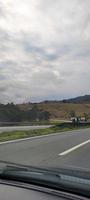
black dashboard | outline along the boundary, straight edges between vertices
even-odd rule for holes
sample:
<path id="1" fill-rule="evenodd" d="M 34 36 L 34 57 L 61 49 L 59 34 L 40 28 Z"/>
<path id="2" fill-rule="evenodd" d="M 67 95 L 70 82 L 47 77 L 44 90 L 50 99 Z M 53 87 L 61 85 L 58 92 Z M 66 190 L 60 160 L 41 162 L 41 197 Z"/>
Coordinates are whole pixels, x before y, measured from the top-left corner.
<path id="1" fill-rule="evenodd" d="M 59 199 L 64 200 L 64 198 L 60 198 L 59 196 L 49 194 L 49 193 L 44 192 L 36 191 L 32 189 L 27 189 L 20 187 L 22 188 L 15 186 L 8 185 L 2 184 L 0 184 L 0 200 L 57 200 Z"/>
<path id="2" fill-rule="evenodd" d="M 62 192 L 59 191 L 59 192 L 52 189 L 44 188 L 38 186 L 30 185 L 22 183 L 19 184 L 19 183 L 10 182 L 6 181 L 7 182 L 4 181 L 0 182 L 0 200 L 60 200 L 58 199 L 63 200 L 73 200 L 77 199 L 78 200 L 82 200 L 82 199 L 84 200 L 84 198 L 81 198 L 76 195 L 74 195 Z"/>

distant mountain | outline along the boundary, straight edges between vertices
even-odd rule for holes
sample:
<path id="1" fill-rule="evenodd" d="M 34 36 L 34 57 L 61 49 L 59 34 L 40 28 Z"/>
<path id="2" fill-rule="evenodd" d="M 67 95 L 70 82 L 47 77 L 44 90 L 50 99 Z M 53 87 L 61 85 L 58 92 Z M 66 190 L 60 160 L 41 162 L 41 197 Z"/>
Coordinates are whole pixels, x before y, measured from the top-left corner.
<path id="1" fill-rule="evenodd" d="M 74 98 L 69 99 L 65 99 L 61 102 L 66 103 L 78 103 L 76 104 L 81 103 L 90 103 L 90 95 L 83 95 L 85 96 L 81 96 Z"/>

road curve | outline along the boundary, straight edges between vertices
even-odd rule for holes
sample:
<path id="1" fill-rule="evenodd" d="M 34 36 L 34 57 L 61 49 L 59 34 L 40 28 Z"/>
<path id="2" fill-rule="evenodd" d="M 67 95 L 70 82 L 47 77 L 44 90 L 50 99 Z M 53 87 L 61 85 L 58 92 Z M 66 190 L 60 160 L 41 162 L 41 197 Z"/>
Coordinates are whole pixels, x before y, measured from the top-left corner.
<path id="1" fill-rule="evenodd" d="M 90 129 L 81 129 L 83 130 L 78 130 L 60 133 L 47 136 L 39 137 L 37 137 L 23 141 L 11 143 L 0 145 L 0 160 L 10 161 L 12 162 L 34 166 L 53 167 L 58 167 L 62 166 L 69 167 L 73 167 L 86 168 L 90 169 Z"/>

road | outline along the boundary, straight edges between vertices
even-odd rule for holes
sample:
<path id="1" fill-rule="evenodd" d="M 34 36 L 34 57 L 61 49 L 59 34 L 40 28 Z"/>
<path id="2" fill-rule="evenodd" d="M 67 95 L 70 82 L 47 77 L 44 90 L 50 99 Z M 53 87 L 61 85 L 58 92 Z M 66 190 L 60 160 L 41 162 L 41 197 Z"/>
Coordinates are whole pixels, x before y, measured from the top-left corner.
<path id="1" fill-rule="evenodd" d="M 51 127 L 51 125 L 41 125 L 39 126 L 8 126 L 0 127 L 0 133 L 5 132 L 15 131 L 20 130 L 30 130 L 41 129 Z"/>
<path id="2" fill-rule="evenodd" d="M 81 129 L 83 130 L 78 130 L 60 133 L 54 134 L 47 136 L 42 136 L 29 139 L 24 141 L 20 141 L 11 143 L 0 144 L 0 160 L 4 160 L 13 162 L 23 164 L 34 166 L 53 167 L 58 167 L 63 166 L 72 167 L 89 168 L 90 170 L 90 129 Z"/>

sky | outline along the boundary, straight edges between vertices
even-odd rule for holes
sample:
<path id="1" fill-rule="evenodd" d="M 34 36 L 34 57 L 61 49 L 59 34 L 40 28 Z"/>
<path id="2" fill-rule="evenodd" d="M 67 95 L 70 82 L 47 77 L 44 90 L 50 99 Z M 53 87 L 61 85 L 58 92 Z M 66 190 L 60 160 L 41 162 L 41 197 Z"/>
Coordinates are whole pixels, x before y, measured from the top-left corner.
<path id="1" fill-rule="evenodd" d="M 56 100 L 73 97 L 86 94 L 90 94 L 90 0 L 22 0 L 0 0 L 0 103 L 6 103 L 10 102 L 19 103 L 30 101 L 35 102 L 46 100 Z"/>

